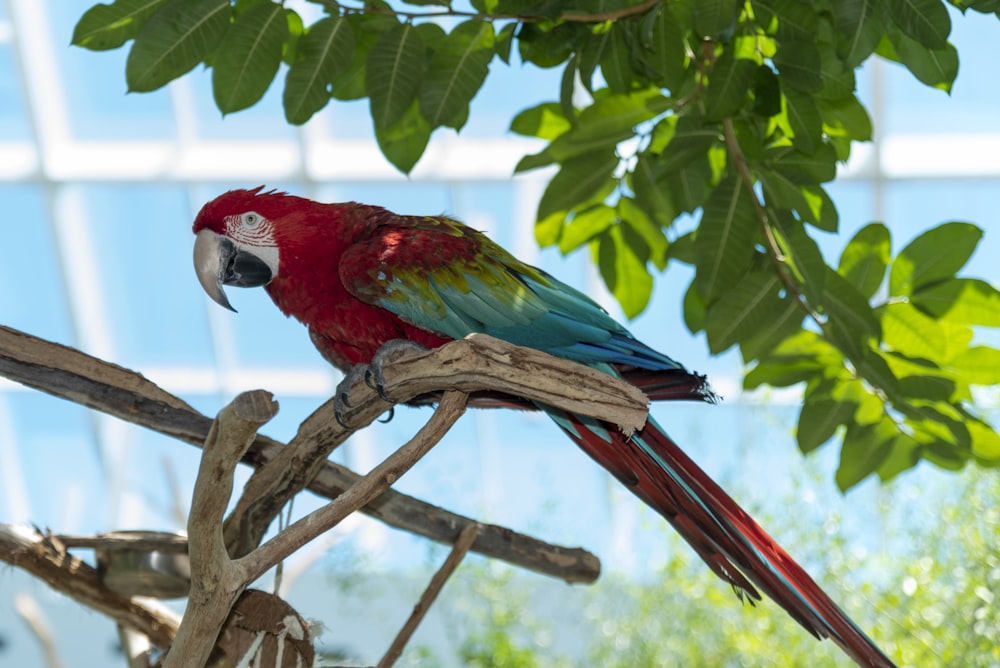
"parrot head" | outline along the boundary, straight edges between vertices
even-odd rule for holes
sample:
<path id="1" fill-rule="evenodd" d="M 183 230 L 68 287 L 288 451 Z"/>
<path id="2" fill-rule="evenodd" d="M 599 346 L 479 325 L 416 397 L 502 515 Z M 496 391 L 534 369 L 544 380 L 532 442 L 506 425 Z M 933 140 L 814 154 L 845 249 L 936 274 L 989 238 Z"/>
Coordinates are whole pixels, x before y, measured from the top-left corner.
<path id="1" fill-rule="evenodd" d="M 193 227 L 196 237 L 194 248 L 194 264 L 199 281 L 207 294 L 221 306 L 234 311 L 222 286 L 254 287 L 265 286 L 277 277 L 280 265 L 279 242 L 281 232 L 275 222 L 287 216 L 298 198 L 275 192 L 261 193 L 263 186 L 253 189 L 233 190 L 225 193 L 205 205 L 196 217 Z"/>

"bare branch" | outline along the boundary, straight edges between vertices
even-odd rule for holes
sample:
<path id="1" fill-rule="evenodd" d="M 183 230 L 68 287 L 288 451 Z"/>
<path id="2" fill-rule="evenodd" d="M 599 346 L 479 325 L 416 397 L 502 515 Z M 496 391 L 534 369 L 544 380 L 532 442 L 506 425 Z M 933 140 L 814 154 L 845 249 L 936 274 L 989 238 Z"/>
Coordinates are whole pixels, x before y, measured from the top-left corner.
<path id="1" fill-rule="evenodd" d="M 277 406 L 269 393 L 260 390 L 241 394 L 222 410 L 212 426 L 205 444 L 193 493 L 191 511 L 188 519 L 189 553 L 192 580 L 186 611 L 175 640 L 164 662 L 164 667 L 204 666 L 211 655 L 220 631 L 234 604 L 250 582 L 244 575 L 244 571 L 230 560 L 223 541 L 222 519 L 232 493 L 235 467 L 255 438 L 257 429 L 277 414 Z"/>
<path id="2" fill-rule="evenodd" d="M 295 522 L 282 532 L 238 562 L 249 580 L 254 580 L 310 540 L 328 530 L 387 489 L 437 443 L 464 412 L 466 397 L 464 393 L 450 391 L 445 394 L 431 419 L 421 428 L 415 436 L 332 502 Z"/>
<path id="3" fill-rule="evenodd" d="M 209 431 L 211 420 L 137 373 L 103 361 L 71 348 L 44 340 L 0 325 L 0 374 L 23 384 L 201 447 Z M 601 565 L 595 556 L 583 549 L 555 546 L 496 525 L 483 525 L 472 548 L 475 552 L 570 582 L 593 582 L 599 574 Z M 474 523 L 472 519 L 458 515 L 390 489 L 364 507 L 362 511 L 391 526 L 447 544 L 451 543 L 455 531 Z M 334 462 L 324 461 L 318 474 L 307 487 L 316 494 L 334 499 L 361 478 L 358 474 Z M 285 448 L 282 444 L 259 434 L 242 461 L 257 468 L 276 458 Z"/>
<path id="4" fill-rule="evenodd" d="M 404 625 L 379 663 L 377 668 L 390 668 L 398 659 L 407 643 L 437 597 L 444 585 L 464 558 L 475 539 L 477 527 L 471 524 L 459 534 L 451 551 L 442 566 L 436 572 Z"/>
<path id="5" fill-rule="evenodd" d="M 467 392 L 494 390 L 561 408 L 567 411 L 590 415 L 619 425 L 625 433 L 631 433 L 645 424 L 647 399 L 638 388 L 594 369 L 531 349 L 512 345 L 484 334 L 475 334 L 464 339 L 426 352 L 397 359 L 385 365 L 384 374 L 389 398 L 400 402 L 445 389 Z M 226 543 L 233 557 L 241 556 L 257 545 L 283 505 L 312 480 L 331 452 L 357 429 L 369 424 L 388 407 L 367 384 L 357 383 L 349 397 L 350 408 L 344 417 L 352 429 L 345 428 L 335 417 L 333 400 L 328 401 L 302 423 L 296 436 L 269 464 L 260 468 L 246 483 L 242 496 L 227 519 L 225 527 Z"/>
<path id="6" fill-rule="evenodd" d="M 128 628 L 133 629 L 149 637 L 154 644 L 160 647 L 168 647 L 173 641 L 179 621 L 176 615 L 167 608 L 139 601 L 118 594 L 105 587 L 97 570 L 78 558 L 66 552 L 65 547 L 34 529 L 16 525 L 0 525 L 0 559 L 26 571 L 45 582 L 52 588 L 109 617 Z"/>

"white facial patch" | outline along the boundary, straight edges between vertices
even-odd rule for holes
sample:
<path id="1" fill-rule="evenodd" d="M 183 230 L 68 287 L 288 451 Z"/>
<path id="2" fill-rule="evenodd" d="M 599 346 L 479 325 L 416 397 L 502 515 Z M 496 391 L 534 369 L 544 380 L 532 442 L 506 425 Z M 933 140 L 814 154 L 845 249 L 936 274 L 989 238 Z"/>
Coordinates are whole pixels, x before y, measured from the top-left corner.
<path id="1" fill-rule="evenodd" d="M 272 221 L 257 212 L 251 211 L 225 217 L 225 234 L 242 250 L 251 252 L 265 263 L 269 268 L 273 277 L 278 276 L 279 262 L 279 251 L 275 240 Z"/>

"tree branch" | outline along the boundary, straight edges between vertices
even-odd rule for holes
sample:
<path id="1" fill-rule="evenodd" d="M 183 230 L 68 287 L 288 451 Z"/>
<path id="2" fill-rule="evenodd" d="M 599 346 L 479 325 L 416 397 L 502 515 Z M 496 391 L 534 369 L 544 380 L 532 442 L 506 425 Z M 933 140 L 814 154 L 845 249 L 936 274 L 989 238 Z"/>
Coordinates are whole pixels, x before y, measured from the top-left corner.
<path id="1" fill-rule="evenodd" d="M 646 0 L 636 5 L 600 12 L 582 12 L 570 11 L 564 12 L 555 17 L 526 14 L 495 14 L 449 9 L 419 12 L 395 10 L 391 8 L 384 8 L 367 3 L 362 7 L 350 7 L 336 0 L 311 0 L 337 13 L 376 14 L 394 16 L 411 20 L 427 19 L 431 20 L 446 17 L 454 17 L 476 19 L 489 21 L 502 20 L 511 20 L 523 23 L 537 23 L 549 21 L 595 24 L 623 19 L 641 14 L 659 4 L 663 0 Z"/>
<path id="2" fill-rule="evenodd" d="M 55 539 L 25 526 L 0 524 L 0 560 L 22 569 L 40 579 L 56 590 L 109 617 L 124 626 L 144 634 L 158 647 L 168 647 L 173 641 L 179 622 L 178 617 L 167 608 L 144 602 L 118 594 L 105 587 L 97 570 L 71 554 Z"/>
<path id="3" fill-rule="evenodd" d="M 98 359 L 71 348 L 44 340 L 0 325 L 0 374 L 23 384 L 201 447 L 207 436 L 212 420 L 137 373 Z M 472 550 L 485 556 L 503 560 L 517 566 L 572 582 L 593 582 L 599 574 L 601 564 L 592 554 L 582 549 L 555 546 L 496 525 L 482 525 Z M 389 489 L 360 510 L 389 525 L 449 545 L 457 531 L 475 522 L 470 519 Z M 317 475 L 306 487 L 315 493 L 333 500 L 361 478 L 358 474 L 334 462 L 324 461 Z M 257 468 L 276 458 L 285 448 L 282 444 L 265 436 L 258 435 L 242 460 Z M 324 433 L 317 433 L 309 438 L 322 438 Z"/>
<path id="4" fill-rule="evenodd" d="M 464 558 L 475 539 L 478 527 L 471 525 L 461 531 L 457 538 L 453 547 L 445 561 L 434 575 L 408 618 L 379 663 L 377 668 L 390 668 L 398 659 L 407 643 L 441 591 L 444 585 Z"/>
<path id="5" fill-rule="evenodd" d="M 176 668 L 188 666 L 204 666 L 210 657 L 221 629 L 235 602 L 254 578 L 247 579 L 244 569 L 231 561 L 225 547 L 222 531 L 222 519 L 232 493 L 235 467 L 255 438 L 257 429 L 277 414 L 277 406 L 269 393 L 260 390 L 241 394 L 222 410 L 213 424 L 205 443 L 194 489 L 188 523 L 191 587 L 185 614 L 164 664 L 164 668 Z"/>

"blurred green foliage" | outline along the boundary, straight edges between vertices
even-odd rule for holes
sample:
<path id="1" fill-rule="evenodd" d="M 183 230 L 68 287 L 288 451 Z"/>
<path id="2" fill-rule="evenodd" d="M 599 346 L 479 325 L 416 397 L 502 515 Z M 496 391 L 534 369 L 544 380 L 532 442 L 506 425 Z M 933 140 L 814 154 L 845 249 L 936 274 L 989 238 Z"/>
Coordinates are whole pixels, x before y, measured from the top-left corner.
<path id="1" fill-rule="evenodd" d="M 768 600 L 753 608 L 742 604 L 711 574 L 675 533 L 664 526 L 662 541 L 669 545 L 670 560 L 643 583 L 617 572 L 603 576 L 599 586 L 553 595 L 568 607 L 560 611 L 544 603 L 549 594 L 538 595 L 539 579 L 492 563 L 463 567 L 441 601 L 454 635 L 460 637 L 458 663 L 477 668 L 542 668 L 585 665 L 618 668 L 649 666 L 829 667 L 854 665 L 829 641 L 819 643 Z M 964 668 L 986 668 L 1000 665 L 1000 488 L 997 476 L 972 468 L 955 477 L 954 486 L 940 502 L 940 514 L 897 524 L 900 500 L 892 489 L 881 492 L 879 530 L 887 550 L 865 551 L 844 541 L 838 517 L 807 526 L 794 515 L 769 516 L 765 513 L 759 518 L 785 539 L 786 547 L 821 575 L 820 582 L 900 666 L 960 666 Z M 424 646 L 420 665 L 435 666 L 435 652 Z M 555 642 L 561 633 L 570 635 L 572 641 Z M 788 507 L 803 504 L 791 494 Z"/>

